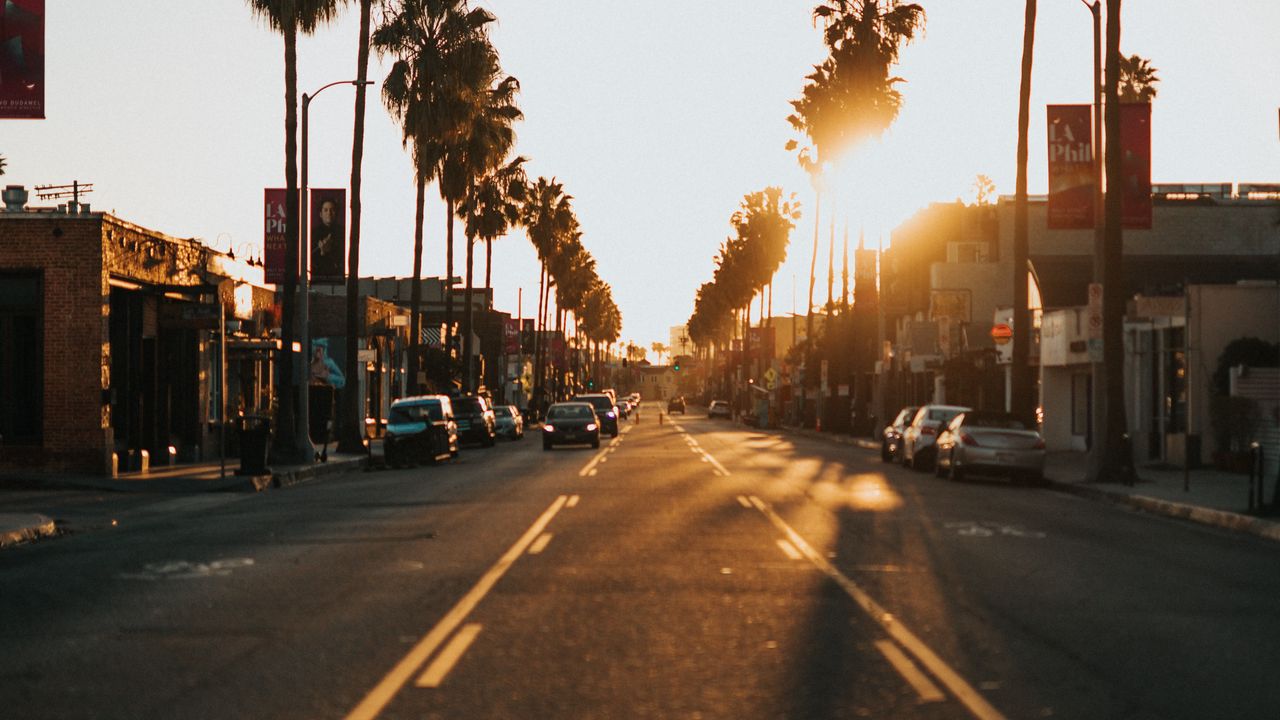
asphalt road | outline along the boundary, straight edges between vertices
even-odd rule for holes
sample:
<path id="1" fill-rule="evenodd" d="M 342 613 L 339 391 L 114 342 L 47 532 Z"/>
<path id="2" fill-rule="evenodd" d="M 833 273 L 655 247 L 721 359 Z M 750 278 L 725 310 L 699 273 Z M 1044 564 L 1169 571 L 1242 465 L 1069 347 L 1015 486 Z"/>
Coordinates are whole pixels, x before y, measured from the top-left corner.
<path id="1" fill-rule="evenodd" d="M 691 415 L 658 425 L 655 406 L 603 449 L 561 448 L 545 453 L 535 437 L 489 449 L 465 448 L 460 461 L 442 467 L 349 474 L 259 495 L 200 495 L 122 507 L 119 521 L 0 552 L 0 718 L 1274 718 L 1280 715 L 1280 555 L 1274 543 L 1136 513 L 1041 489 L 987 481 L 954 483 L 880 463 L 876 452 L 748 429 Z"/>

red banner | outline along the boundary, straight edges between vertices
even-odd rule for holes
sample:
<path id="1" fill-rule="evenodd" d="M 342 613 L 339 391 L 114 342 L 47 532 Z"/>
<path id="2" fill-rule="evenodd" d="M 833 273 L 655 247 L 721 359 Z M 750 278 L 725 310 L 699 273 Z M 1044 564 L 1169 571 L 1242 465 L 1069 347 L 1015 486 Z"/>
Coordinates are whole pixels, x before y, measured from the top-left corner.
<path id="1" fill-rule="evenodd" d="M 264 246 L 265 282 L 275 284 L 284 284 L 286 275 L 287 259 L 286 209 L 287 190 L 282 188 L 264 188 Z"/>
<path id="2" fill-rule="evenodd" d="M 1088 229 L 1094 227 L 1095 182 L 1096 176 L 1092 138 L 1091 105 L 1048 105 L 1047 110 L 1048 163 L 1049 185 L 1047 224 L 1049 229 Z"/>
<path id="3" fill-rule="evenodd" d="M 520 320 L 511 318 L 504 318 L 503 323 L 504 353 L 510 355 L 515 355 L 520 353 L 521 349 L 521 341 Z"/>
<path id="4" fill-rule="evenodd" d="M 345 189 L 332 189 L 312 188 L 311 192 L 309 218 L 311 285 L 343 284 L 345 279 L 346 242 L 345 223 Z"/>
<path id="5" fill-rule="evenodd" d="M 1119 105 L 1120 117 L 1120 145 L 1122 149 L 1122 226 L 1126 229 L 1150 229 L 1152 225 L 1151 172 L 1151 105 L 1147 103 L 1123 104 Z"/>
<path id="6" fill-rule="evenodd" d="M 44 0 L 7 0 L 0 5 L 0 119 L 43 119 L 45 115 L 44 91 L 45 85 Z"/>

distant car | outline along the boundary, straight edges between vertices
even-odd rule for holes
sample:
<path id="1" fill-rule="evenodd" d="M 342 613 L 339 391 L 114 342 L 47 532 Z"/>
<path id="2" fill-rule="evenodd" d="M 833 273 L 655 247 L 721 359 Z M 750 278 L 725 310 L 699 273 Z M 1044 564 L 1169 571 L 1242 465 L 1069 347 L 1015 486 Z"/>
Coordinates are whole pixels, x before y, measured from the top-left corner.
<path id="1" fill-rule="evenodd" d="M 493 447 L 496 439 L 496 418 L 486 398 L 476 395 L 466 395 L 453 399 L 452 403 L 460 440 L 464 442 L 476 442 L 485 447 Z"/>
<path id="2" fill-rule="evenodd" d="M 728 402 L 723 400 L 713 400 L 708 407 L 708 418 L 713 418 L 722 417 L 727 419 L 731 417 L 731 410 Z"/>
<path id="3" fill-rule="evenodd" d="M 413 465 L 425 462 L 434 463 L 458 455 L 458 436 L 450 399 L 444 395 L 406 397 L 393 402 L 390 408 L 386 434 L 384 441 L 385 461 L 389 466 Z"/>
<path id="4" fill-rule="evenodd" d="M 617 400 L 616 407 L 618 411 L 619 419 L 627 419 L 630 413 L 631 408 L 630 403 L 625 399 Z"/>
<path id="5" fill-rule="evenodd" d="M 967 407 L 946 405 L 924 405 L 918 409 L 911 422 L 902 433 L 900 459 L 904 466 L 929 470 L 936 456 L 936 448 L 935 444 L 937 433 L 959 414 L 972 409 Z"/>
<path id="6" fill-rule="evenodd" d="M 591 405 L 595 411 L 599 422 L 601 432 L 610 434 L 613 438 L 619 435 L 618 410 L 611 397 L 603 393 L 596 394 L 589 394 L 579 395 L 572 398 L 572 402 L 585 402 Z"/>
<path id="7" fill-rule="evenodd" d="M 902 434 L 919 408 L 915 406 L 909 406 L 902 409 L 891 423 L 882 430 L 881 459 L 885 462 L 893 462 L 898 458 L 901 450 L 901 442 Z"/>
<path id="8" fill-rule="evenodd" d="M 938 476 L 960 481 L 968 472 L 997 474 L 1039 482 L 1043 482 L 1046 451 L 1042 436 L 1011 414 L 999 412 L 969 411 L 957 415 L 938 436 L 935 471 Z"/>
<path id="9" fill-rule="evenodd" d="M 599 448 L 601 428 L 595 410 L 591 403 L 574 401 L 553 404 L 548 409 L 542 432 L 544 451 L 550 451 L 556 444 L 588 443 L 594 448 Z"/>
<path id="10" fill-rule="evenodd" d="M 684 398 L 681 396 L 677 396 L 668 400 L 667 407 L 667 413 L 673 413 L 677 411 L 682 414 L 686 414 L 686 407 Z"/>
<path id="11" fill-rule="evenodd" d="M 495 430 L 498 435 L 510 438 L 514 440 L 522 439 L 524 435 L 524 420 L 519 410 L 514 405 L 498 405 L 493 408 L 495 419 Z"/>
<path id="12" fill-rule="evenodd" d="M 641 402 L 641 395 L 637 392 L 632 392 L 628 398 L 628 399 L 634 407 L 639 407 Z"/>

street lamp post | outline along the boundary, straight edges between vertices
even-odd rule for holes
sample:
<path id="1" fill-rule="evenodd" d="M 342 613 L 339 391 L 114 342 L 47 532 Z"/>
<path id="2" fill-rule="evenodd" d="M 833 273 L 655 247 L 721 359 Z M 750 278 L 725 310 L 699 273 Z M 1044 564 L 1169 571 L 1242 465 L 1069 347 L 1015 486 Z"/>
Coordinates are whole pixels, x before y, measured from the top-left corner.
<path id="1" fill-rule="evenodd" d="M 1102 0 L 1080 0 L 1092 14 L 1093 42 L 1093 149 L 1095 191 L 1094 196 L 1094 241 L 1093 282 L 1101 285 L 1104 281 L 1106 270 L 1106 241 L 1104 211 L 1103 143 L 1102 92 L 1103 87 L 1102 68 Z M 1100 443 L 1100 432 L 1106 425 L 1105 365 L 1100 357 L 1092 357 L 1091 362 L 1091 378 L 1090 395 L 1091 415 L 1089 445 L 1090 478 L 1096 478 L 1100 475 L 1103 457 L 1102 447 Z"/>
<path id="2" fill-rule="evenodd" d="M 332 82 L 321 87 L 312 94 L 303 93 L 301 105 L 301 137 L 299 239 L 299 287 L 300 301 L 297 309 L 303 359 L 301 371 L 295 379 L 295 384 L 298 388 L 298 419 L 295 425 L 297 446 L 309 464 L 316 455 L 309 434 L 309 389 L 311 356 L 309 322 L 309 250 L 310 240 L 308 232 L 309 209 L 308 186 L 308 169 L 309 105 L 314 98 L 326 89 L 338 85 L 359 85 L 359 80 Z M 365 85 L 371 85 L 374 81 L 366 81 Z"/>

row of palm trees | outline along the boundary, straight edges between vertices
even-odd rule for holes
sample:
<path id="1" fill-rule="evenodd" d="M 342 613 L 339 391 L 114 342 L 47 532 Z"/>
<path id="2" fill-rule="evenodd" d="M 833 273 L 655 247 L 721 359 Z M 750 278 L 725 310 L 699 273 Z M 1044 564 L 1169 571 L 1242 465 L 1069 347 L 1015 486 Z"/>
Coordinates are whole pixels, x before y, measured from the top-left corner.
<path id="1" fill-rule="evenodd" d="M 447 209 L 445 220 L 446 278 L 454 276 L 455 219 L 462 219 L 466 241 L 464 306 L 462 321 L 463 389 L 475 390 L 479 381 L 471 364 L 475 243 L 485 241 L 487 260 L 492 260 L 492 242 L 517 225 L 524 225 L 541 261 L 535 387 L 541 393 L 547 366 L 543 337 L 551 307 L 550 289 L 555 287 L 556 329 L 563 332 L 572 316 L 577 335 L 598 346 L 616 341 L 622 321 L 609 286 L 596 275 L 595 263 L 581 243 L 581 233 L 568 196 L 554 180 L 527 181 L 524 157 L 512 156 L 516 140 L 514 124 L 524 117 L 516 102 L 520 82 L 504 72 L 487 30 L 496 16 L 463 0 L 361 0 L 351 184 L 352 202 L 347 291 L 347 377 L 358 377 L 356 358 L 361 172 L 366 82 L 370 49 L 394 61 L 382 87 L 382 101 L 399 124 L 413 165 L 416 189 L 412 277 L 421 278 L 424 240 L 426 187 L 434 182 Z M 346 0 L 248 0 L 252 10 L 283 36 L 285 43 L 287 236 L 297 238 L 297 34 L 309 34 L 335 17 Z M 292 365 L 282 353 L 278 371 L 280 389 L 276 454 L 289 458 L 306 452 L 293 446 Z M 364 414 L 355 382 L 343 393 L 341 445 L 358 449 Z M 421 284 L 415 281 L 411 291 L 411 378 L 419 378 L 424 355 L 420 322 Z M 296 301 L 296 275 L 285 279 L 282 334 L 287 344 L 294 337 L 293 310 Z M 453 348 L 454 306 L 452 292 L 445 292 L 445 348 Z M 297 267 L 297 244 L 289 243 L 286 267 Z M 486 264 L 485 290 L 491 289 L 490 263 Z M 380 15 L 376 28 L 371 21 L 375 5 Z"/>

